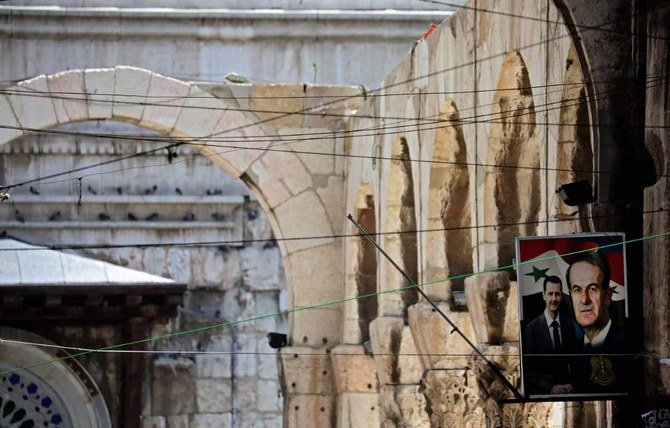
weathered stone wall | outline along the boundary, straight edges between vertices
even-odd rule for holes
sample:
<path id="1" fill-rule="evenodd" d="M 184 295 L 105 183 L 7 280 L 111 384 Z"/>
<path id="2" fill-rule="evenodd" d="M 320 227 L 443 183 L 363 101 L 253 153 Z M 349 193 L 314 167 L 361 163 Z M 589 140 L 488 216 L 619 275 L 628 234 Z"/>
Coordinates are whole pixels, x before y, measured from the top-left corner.
<path id="1" fill-rule="evenodd" d="M 500 356 L 495 359 L 512 383 L 518 383 L 518 308 L 517 285 L 510 275 L 515 236 L 593 230 L 589 221 L 574 222 L 555 201 L 554 191 L 563 181 L 574 178 L 579 170 L 595 168 L 591 136 L 580 131 L 590 122 L 583 87 L 584 77 L 567 28 L 562 23 L 561 12 L 550 2 L 472 2 L 440 25 L 426 40 L 419 41 L 410 53 L 385 79 L 382 90 L 359 108 L 349 124 L 352 135 L 346 146 L 354 158 L 349 161 L 345 205 L 348 213 L 360 208 L 361 189 L 369 191 L 380 232 L 421 230 L 412 237 L 378 239 L 396 261 L 420 282 L 430 282 L 423 289 L 480 349 Z M 471 358 L 472 350 L 426 302 L 410 302 L 391 293 L 378 296 L 379 315 L 369 328 L 379 384 L 380 420 L 383 426 L 543 426 L 559 422 L 552 415 L 563 415 L 563 406 L 539 405 L 500 406 L 498 399 L 511 394 L 480 360 Z M 408 286 L 381 255 L 377 260 L 378 292 Z M 355 344 L 360 335 L 355 302 L 345 309 L 344 331 L 347 343 Z M 458 280 L 440 281 L 445 278 L 498 267 L 505 270 Z M 346 271 L 355 284 L 358 257 L 352 257 Z M 356 286 L 345 286 L 346 298 L 356 294 Z M 361 247 L 349 243 L 346 251 L 359 252 Z M 418 254 L 408 260 L 414 244 Z"/>
<path id="2" fill-rule="evenodd" d="M 2 206 L 2 229 L 19 238 L 46 245 L 132 245 L 128 247 L 80 250 L 84 255 L 173 279 L 188 284 L 183 311 L 167 325 L 154 325 L 151 336 L 279 312 L 287 308 L 287 292 L 281 256 L 266 216 L 245 185 L 233 179 L 207 159 L 200 158 L 187 148 L 179 148 L 171 165 L 165 153 L 142 157 L 133 162 L 134 169 L 120 173 L 83 178 L 82 183 L 82 204 L 77 206 L 78 187 L 66 182 L 49 185 L 41 183 L 33 185 L 34 196 L 28 188 L 17 189 L 12 202 Z M 146 426 L 204 426 L 236 422 L 241 426 L 251 426 L 250 420 L 276 427 L 281 424 L 281 399 L 275 352 L 267 345 L 266 334 L 271 331 L 287 332 L 286 317 L 282 316 L 209 331 L 178 340 L 151 344 L 150 349 L 161 350 L 224 352 L 219 355 L 157 355 L 150 359 L 146 370 L 144 415 Z M 87 165 L 145 150 L 148 144 L 141 141 L 33 135 L 2 147 L 3 182 L 15 182 L 22 177 L 42 175 L 47 171 L 67 170 L 72 165 Z M 81 359 L 102 390 L 114 421 L 118 421 L 122 354 L 94 355 Z M 59 344 L 96 348 L 122 343 L 121 327 L 90 327 L 66 326 L 41 333 Z M 98 132 L 122 131 L 140 138 L 156 135 L 136 127 L 104 124 L 97 128 Z M 132 243 L 147 244 L 154 242 L 212 242 L 223 241 L 220 245 L 180 247 L 163 246 L 133 247 Z M 74 131 L 87 128 L 85 124 L 58 129 Z M 15 221 L 15 210 L 20 210 L 25 223 Z M 168 163 L 157 172 L 150 165 Z M 155 213 L 159 217 L 151 222 L 144 219 Z M 110 220 L 100 220 L 100 214 L 108 215 Z M 138 220 L 129 220 L 130 213 Z"/>
<path id="3" fill-rule="evenodd" d="M 70 69 L 127 65 L 144 68 L 180 79 L 219 82 L 230 72 L 236 72 L 255 82 L 297 83 L 301 82 L 376 86 L 388 70 L 406 54 L 411 44 L 434 22 L 439 22 L 451 14 L 449 8 L 418 2 L 389 1 L 357 2 L 210 1 L 149 1 L 121 3 L 111 1 L 67 0 L 56 1 L 38 0 L 1 5 L 0 46 L 4 55 L 25 60 L 3 62 L 0 66 L 1 80 L 21 80 L 44 73 L 48 74 Z"/>

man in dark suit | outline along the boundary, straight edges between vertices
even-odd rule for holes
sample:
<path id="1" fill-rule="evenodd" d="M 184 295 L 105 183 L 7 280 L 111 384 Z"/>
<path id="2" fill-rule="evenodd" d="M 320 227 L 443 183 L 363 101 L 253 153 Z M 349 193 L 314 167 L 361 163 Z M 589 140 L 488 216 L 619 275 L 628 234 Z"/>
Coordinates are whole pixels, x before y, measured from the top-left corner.
<path id="1" fill-rule="evenodd" d="M 625 375 L 626 371 L 624 359 L 611 354 L 626 353 L 627 347 L 624 332 L 616 328 L 612 323 L 609 312 L 613 291 L 610 287 L 610 268 L 606 260 L 596 252 L 587 252 L 579 255 L 569 267 L 566 276 L 577 323 L 584 331 L 583 343 L 580 343 L 580 350 L 586 357 L 580 358 L 575 377 L 578 386 L 576 392 L 585 393 L 606 393 L 625 392 L 626 386 Z"/>
<path id="2" fill-rule="evenodd" d="M 571 357 L 558 357 L 557 354 L 570 354 L 575 352 L 577 343 L 574 325 L 574 321 L 569 317 L 559 313 L 559 309 L 562 298 L 562 280 L 555 276 L 549 276 L 544 279 L 543 286 L 543 298 L 545 302 L 545 309 L 542 314 L 533 320 L 526 326 L 524 334 L 524 367 L 526 392 L 530 395 L 565 394 L 574 392 L 574 388 L 571 382 Z"/>

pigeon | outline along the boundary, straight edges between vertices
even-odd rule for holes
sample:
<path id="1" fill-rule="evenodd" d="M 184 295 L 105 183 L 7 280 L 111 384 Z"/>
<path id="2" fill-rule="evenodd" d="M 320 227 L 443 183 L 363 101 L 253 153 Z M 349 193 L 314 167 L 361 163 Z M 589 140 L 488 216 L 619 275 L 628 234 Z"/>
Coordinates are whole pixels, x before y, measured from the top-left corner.
<path id="1" fill-rule="evenodd" d="M 94 195 L 97 195 L 98 194 L 96 190 L 94 190 L 89 184 L 88 189 L 88 191 Z"/>
<path id="2" fill-rule="evenodd" d="M 182 195 L 183 194 L 180 188 L 178 186 L 177 188 L 176 186 L 175 191 L 178 195 Z"/>
<path id="3" fill-rule="evenodd" d="M 214 316 L 216 317 L 214 318 L 220 318 L 221 316 L 221 311 L 217 309 L 215 312 Z"/>
<path id="4" fill-rule="evenodd" d="M 212 213 L 211 216 L 215 221 L 225 221 L 226 219 L 226 215 L 221 213 L 215 212 L 216 213 Z"/>
<path id="5" fill-rule="evenodd" d="M 101 221 L 108 221 L 112 218 L 110 216 L 105 213 L 100 213 L 98 216 L 98 220 Z"/>
<path id="6" fill-rule="evenodd" d="M 159 214 L 157 213 L 153 213 L 151 214 L 144 219 L 147 221 L 154 221 L 158 220 L 159 216 Z"/>
<path id="7" fill-rule="evenodd" d="M 197 220 L 195 214 L 191 213 L 189 213 L 181 219 L 184 221 L 188 221 L 189 222 Z"/>
<path id="8" fill-rule="evenodd" d="M 61 219 L 61 213 L 60 211 L 56 211 L 55 213 L 50 216 L 48 220 L 51 221 L 57 221 Z"/>
<path id="9" fill-rule="evenodd" d="M 135 221 L 139 219 L 133 214 L 131 213 L 128 213 L 127 216 L 128 220 Z"/>
<path id="10" fill-rule="evenodd" d="M 31 193 L 35 195 L 39 195 L 41 193 L 38 190 L 31 186 L 30 187 L 29 189 L 30 193 Z"/>
<path id="11" fill-rule="evenodd" d="M 117 194 L 120 195 L 124 192 L 123 191 L 122 187 L 117 187 L 116 190 Z"/>
<path id="12" fill-rule="evenodd" d="M 157 185 L 155 185 L 150 188 L 146 189 L 144 193 L 146 194 L 144 195 L 152 195 L 156 192 L 157 188 Z"/>
<path id="13" fill-rule="evenodd" d="M 20 222 L 23 223 L 25 223 L 25 218 L 22 213 L 18 210 L 15 210 L 15 219 Z"/>

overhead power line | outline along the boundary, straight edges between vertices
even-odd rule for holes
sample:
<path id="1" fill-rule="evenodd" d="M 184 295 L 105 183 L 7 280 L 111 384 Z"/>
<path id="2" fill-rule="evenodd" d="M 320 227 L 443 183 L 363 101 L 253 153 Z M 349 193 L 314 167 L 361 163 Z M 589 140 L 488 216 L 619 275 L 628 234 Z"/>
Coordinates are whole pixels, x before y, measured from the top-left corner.
<path id="1" fill-rule="evenodd" d="M 342 153 L 322 152 L 288 149 L 277 149 L 277 146 L 316 139 L 310 137 L 282 140 L 284 142 L 268 147 L 251 147 L 217 144 L 211 143 L 218 140 L 207 137 L 190 137 L 179 142 L 159 148 L 140 152 L 121 158 L 115 159 L 49 175 L 45 177 L 40 177 L 17 183 L 0 186 L 0 189 L 9 189 L 39 182 L 60 176 L 68 175 L 88 169 L 97 168 L 121 160 L 125 160 L 170 149 L 186 143 L 192 146 L 215 147 L 237 150 L 249 150 L 271 152 L 281 152 L 338 157 L 367 158 L 382 160 L 408 160 L 412 162 L 429 163 L 445 163 L 455 165 L 493 167 L 505 169 L 523 169 L 560 171 L 564 169 L 530 166 L 489 164 L 417 159 L 407 159 L 392 157 L 357 155 Z M 81 136 L 138 141 L 163 142 L 171 139 L 162 137 L 139 137 L 114 134 L 108 134 L 48 129 L 38 129 L 0 125 L 0 128 L 15 129 L 45 134 Z M 486 120 L 476 120 L 480 117 L 501 116 L 506 112 L 494 112 L 480 115 L 473 116 L 474 120 L 466 117 L 455 121 L 436 120 L 432 123 L 439 126 L 404 125 L 403 128 L 411 127 L 410 131 L 420 131 L 479 123 L 505 123 L 504 121 Z M 506 116 L 506 120 L 517 117 L 537 114 L 554 109 L 535 110 L 520 113 L 515 110 L 507 111 L 514 114 Z M 95 175 L 102 175 L 130 169 L 124 168 L 117 171 L 100 172 L 42 184 L 58 183 Z M 572 101 L 579 105 L 582 101 L 582 97 L 548 103 L 548 105 L 558 104 L 558 108 L 569 106 L 566 102 Z M 615 171 L 578 171 L 565 169 L 566 172 L 586 172 L 600 174 L 619 173 Z M 593 125 L 576 123 L 546 123 L 550 125 L 591 126 Z M 129 168 L 131 169 L 172 165 L 176 162 L 171 163 Z M 515 119 L 514 124 L 529 124 L 536 125 L 538 122 L 520 122 Z M 347 134 L 367 131 L 364 129 L 349 131 L 343 132 Z M 387 135 L 390 133 L 376 133 L 361 136 L 374 136 Z M 207 157 L 228 153 L 226 151 L 202 156 Z M 241 142 L 256 141 L 250 138 L 239 140 Z M 618 92 L 623 88 L 617 88 L 606 92 Z M 209 141 L 199 144 L 192 141 Z M 511 138 L 499 138 L 506 141 Z M 620 128 L 626 125 L 615 125 Z M 399 132 L 390 132 L 391 135 Z M 626 127 L 635 127 L 630 125 Z"/>
<path id="2" fill-rule="evenodd" d="M 258 239 L 225 240 L 209 241 L 146 243 L 139 242 L 124 244 L 89 244 L 67 245 L 49 245 L 32 248 L 0 248 L 0 253 L 4 252 L 43 251 L 112 249 L 125 248 L 184 247 L 226 246 L 273 242 L 283 242 L 311 240 L 361 238 L 361 234 L 355 233 L 347 234 L 317 235 Z M 573 216 L 569 218 L 548 219 L 544 220 L 490 224 L 421 229 L 373 232 L 368 235 L 380 237 L 397 235 L 425 233 L 432 233 L 492 228 L 497 229 L 527 225 L 536 225 L 550 223 L 567 223 L 580 221 L 620 217 L 617 213 L 591 216 Z M 641 212 L 642 216 L 668 211 L 662 207 L 654 210 L 645 210 Z"/>
<path id="3" fill-rule="evenodd" d="M 0 376 L 45 365 L 86 355 L 101 351 L 117 349 L 135 345 L 173 338 L 195 333 L 217 329 L 259 320 L 281 316 L 292 313 L 322 308 L 351 301 L 393 293 L 431 285 L 457 279 L 461 279 L 486 273 L 508 270 L 540 261 L 556 259 L 565 256 L 569 256 L 633 243 L 662 238 L 670 235 L 670 230 L 661 233 L 653 234 L 612 244 L 603 245 L 595 248 L 581 250 L 544 257 L 491 269 L 486 269 L 476 272 L 453 276 L 446 278 L 398 288 L 360 295 L 348 298 L 338 299 L 317 304 L 298 307 L 279 312 L 271 313 L 229 322 L 215 324 L 176 332 L 102 347 L 89 351 L 78 352 L 73 354 L 23 366 L 17 368 L 0 371 Z"/>
<path id="4" fill-rule="evenodd" d="M 214 355 L 221 356 L 244 355 L 267 356 L 276 357 L 280 354 L 276 351 L 253 351 L 249 352 L 241 351 L 226 351 L 168 350 L 164 349 L 156 350 L 115 349 L 101 350 L 90 348 L 60 345 L 0 338 L 0 344 L 6 344 L 28 346 L 71 351 L 97 353 L 131 354 L 166 355 L 172 356 L 183 355 Z M 419 357 L 438 357 L 451 358 L 476 357 L 474 351 L 470 353 L 455 352 L 443 353 L 428 353 L 412 352 L 382 353 L 378 352 L 369 356 L 382 357 L 414 356 Z M 538 354 L 524 353 L 522 357 L 554 357 L 563 358 L 567 356 L 612 356 L 636 358 L 640 357 L 655 358 L 661 358 L 660 354 L 655 354 L 647 352 L 640 353 L 594 354 Z M 365 354 L 350 352 L 328 352 L 291 352 L 290 356 L 313 357 L 362 357 L 367 355 Z M 485 356 L 493 357 L 497 356 L 517 358 L 521 358 L 519 354 L 494 352 L 494 353 L 483 352 Z"/>

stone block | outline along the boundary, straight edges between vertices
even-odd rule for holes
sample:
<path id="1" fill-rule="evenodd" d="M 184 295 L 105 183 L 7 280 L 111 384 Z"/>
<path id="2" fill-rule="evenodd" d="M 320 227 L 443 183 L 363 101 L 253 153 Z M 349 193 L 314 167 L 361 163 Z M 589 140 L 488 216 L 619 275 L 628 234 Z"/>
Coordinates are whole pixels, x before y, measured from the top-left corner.
<path id="1" fill-rule="evenodd" d="M 434 426 L 441 426 L 447 422 L 468 421 L 464 426 L 485 426 L 485 418 L 482 406 L 486 397 L 481 395 L 476 376 L 473 371 L 464 370 L 429 370 L 424 377 L 424 394 L 427 400 L 427 405 Z"/>
<path id="2" fill-rule="evenodd" d="M 272 172 L 268 166 L 261 159 L 253 164 L 250 171 L 251 172 L 250 176 L 263 195 L 266 202 L 270 208 L 274 208 L 287 200 L 291 197 L 291 193 L 284 183 L 276 177 L 272 175 Z"/>
<path id="3" fill-rule="evenodd" d="M 334 164 L 335 160 L 332 155 L 334 153 L 333 146 L 333 138 L 334 134 L 333 130 L 326 128 L 286 127 L 282 127 L 278 129 L 278 134 L 286 140 L 286 146 L 294 150 L 311 174 L 320 175 L 330 175 L 334 173 Z M 307 138 L 305 141 L 295 141 L 301 138 Z M 316 140 L 315 137 L 321 137 Z"/>
<path id="4" fill-rule="evenodd" d="M 252 290 L 278 290 L 281 283 L 279 276 L 279 267 L 281 263 L 281 256 L 279 252 L 276 248 L 264 249 L 263 247 L 249 246 L 242 249 L 242 262 L 243 280 L 244 284 Z"/>
<path id="5" fill-rule="evenodd" d="M 143 255 L 143 261 L 144 269 L 149 273 L 157 275 L 162 276 L 166 275 L 167 271 L 166 250 L 162 247 L 152 247 L 144 250 Z"/>
<path id="6" fill-rule="evenodd" d="M 326 244 L 334 241 L 332 237 L 333 233 L 329 218 L 323 205 L 314 191 L 306 191 L 288 200 L 275 208 L 275 214 L 282 236 L 298 237 L 303 236 L 326 236 L 326 238 L 320 239 L 311 239 L 287 241 L 286 248 L 289 253 Z"/>
<path id="7" fill-rule="evenodd" d="M 113 98 L 115 83 L 115 78 L 116 70 L 112 68 L 106 69 L 86 69 L 84 79 L 86 87 L 86 92 L 90 94 L 91 98 L 97 101 L 89 103 L 89 119 L 93 120 L 97 119 L 102 120 L 108 120 L 112 118 Z"/>
<path id="8" fill-rule="evenodd" d="M 302 394 L 321 394 L 328 395 L 334 393 L 333 382 L 333 368 L 331 363 L 330 356 L 324 349 L 317 349 L 305 347 L 283 347 L 280 353 L 281 375 L 281 379 L 288 395 L 292 396 Z"/>
<path id="9" fill-rule="evenodd" d="M 161 416 L 151 416 L 149 417 L 143 417 L 141 424 L 142 428 L 167 428 L 165 417 Z"/>
<path id="10" fill-rule="evenodd" d="M 86 94 L 86 88 L 84 80 L 84 72 L 81 70 L 72 70 L 54 74 L 47 77 L 47 84 L 52 95 L 56 114 L 59 123 L 63 123 L 86 120 L 88 119 L 88 102 L 92 98 Z"/>
<path id="11" fill-rule="evenodd" d="M 293 428 L 301 428 L 324 427 L 331 426 L 334 415 L 334 401 L 332 397 L 327 395 L 300 395 L 289 397 L 285 417 L 288 422 L 287 426 Z"/>
<path id="12" fill-rule="evenodd" d="M 263 380 L 257 382 L 257 406 L 259 411 L 264 412 L 281 412 L 282 410 L 281 388 L 276 380 Z"/>
<path id="13" fill-rule="evenodd" d="M 24 134 L 24 132 L 19 129 L 21 125 L 17 120 L 8 99 L 5 95 L 0 95 L 0 125 L 11 127 L 17 129 L 0 128 L 0 144 L 8 142 Z"/>
<path id="14" fill-rule="evenodd" d="M 237 357 L 236 376 L 243 377 L 257 377 L 258 357 L 255 353 L 258 352 L 257 342 L 258 344 L 259 335 L 254 333 L 242 333 L 238 335 L 237 342 L 237 349 L 239 353 Z"/>
<path id="15" fill-rule="evenodd" d="M 232 428 L 232 418 L 230 413 L 226 413 L 224 414 L 195 414 L 190 417 L 190 423 L 189 428 Z"/>
<path id="16" fill-rule="evenodd" d="M 124 66 L 117 66 L 114 88 L 114 102 L 112 114 L 114 118 L 121 118 L 125 121 L 139 123 L 142 118 L 150 82 L 152 77 L 152 73 L 146 70 L 134 67 Z"/>
<path id="17" fill-rule="evenodd" d="M 313 186 L 313 182 L 310 173 L 297 155 L 290 152 L 286 147 L 279 148 L 286 151 L 269 151 L 263 156 L 262 161 L 266 166 L 268 172 L 271 177 L 282 182 L 292 195 L 296 195 L 306 189 Z"/>
<path id="18" fill-rule="evenodd" d="M 349 427 L 380 427 L 379 402 L 379 398 L 377 392 L 371 393 L 346 392 L 339 395 L 338 403 L 338 419 L 337 426 L 342 428 Z"/>
<path id="19" fill-rule="evenodd" d="M 341 234 L 344 222 L 346 221 L 343 192 L 344 192 L 344 179 L 340 176 L 332 176 L 328 178 L 326 187 L 317 187 L 316 191 L 322 203 L 325 207 L 333 229 L 333 234 Z"/>
<path id="20" fill-rule="evenodd" d="M 418 385 L 384 385 L 380 387 L 379 400 L 381 426 L 423 427 L 430 428 L 430 421 L 425 409 L 426 400 L 421 392 L 420 394 Z"/>
<path id="21" fill-rule="evenodd" d="M 293 288 L 294 304 L 298 306 L 305 306 L 321 304 L 342 299 L 342 275 L 341 248 L 338 242 L 332 243 L 305 251 L 301 251 L 291 254 L 289 258 L 291 268 L 290 272 Z"/>
<path id="22" fill-rule="evenodd" d="M 302 84 L 258 84 L 251 87 L 249 107 L 260 120 L 268 123 L 274 126 L 300 126 L 305 117 L 301 113 L 304 106 L 304 93 Z"/>
<path id="23" fill-rule="evenodd" d="M 220 250 L 208 248 L 203 250 L 203 261 L 200 267 L 199 277 L 202 279 L 199 282 L 206 286 L 226 290 L 230 288 L 235 283 L 224 278 L 223 273 L 226 272 L 226 262 L 224 258 L 224 255 Z M 235 269 L 232 265 L 230 269 Z M 230 251 L 236 253 L 238 251 Z"/>
<path id="24" fill-rule="evenodd" d="M 174 127 L 182 107 L 190 90 L 190 84 L 178 80 L 157 74 L 152 74 L 147 93 L 147 102 L 149 105 L 145 106 L 140 124 L 145 127 L 166 133 L 170 132 Z"/>
<path id="25" fill-rule="evenodd" d="M 228 110 L 221 117 L 212 130 L 212 137 L 215 141 L 211 144 L 216 154 L 211 159 L 222 167 L 234 178 L 238 178 L 247 171 L 251 164 L 258 160 L 265 152 L 266 148 L 272 144 L 272 139 L 268 138 L 265 131 L 255 123 L 258 122 L 254 116 L 240 111 Z"/>
<path id="26" fill-rule="evenodd" d="M 474 351 L 457 332 L 452 333 L 452 328 L 442 316 L 427 302 L 420 302 L 409 307 L 408 314 L 410 328 L 419 353 L 424 370 L 440 368 L 446 369 L 466 368 L 471 355 Z M 445 302 L 438 302 L 439 307 L 454 323 L 466 337 L 476 345 L 476 340 L 470 316 L 467 312 L 449 312 L 449 304 Z"/>
<path id="27" fill-rule="evenodd" d="M 313 346 L 317 347 L 327 345 L 332 346 L 338 344 L 340 340 L 341 330 L 341 304 L 320 308 L 297 311 L 293 313 L 293 328 L 291 336 L 294 344 L 298 345 Z"/>
<path id="28" fill-rule="evenodd" d="M 175 416 L 170 416 L 166 418 L 167 424 L 167 428 L 189 428 L 189 415 L 177 415 Z"/>
<path id="29" fill-rule="evenodd" d="M 9 101 L 16 116 L 22 127 L 36 129 L 42 129 L 54 126 L 58 123 L 53 103 L 51 99 L 46 77 L 42 75 L 31 79 L 20 82 L 17 86 L 13 88 L 17 93 L 8 96 Z"/>
<path id="30" fill-rule="evenodd" d="M 489 272 L 470 277 L 465 280 L 465 292 L 467 304 L 478 343 L 483 344 L 492 344 L 519 341 L 518 322 L 518 299 L 516 283 L 509 282 L 509 274 L 505 272 Z"/>
<path id="31" fill-rule="evenodd" d="M 170 277 L 177 282 L 186 284 L 190 283 L 191 277 L 190 254 L 188 249 L 180 248 L 172 248 L 168 250 L 167 257 L 167 269 Z"/>
<path id="32" fill-rule="evenodd" d="M 331 349 L 333 369 L 335 382 L 338 393 L 376 393 L 378 386 L 375 363 L 374 357 L 365 353 L 362 345 L 340 345 Z"/>
<path id="33" fill-rule="evenodd" d="M 231 374 L 231 355 L 196 355 L 195 359 L 196 369 L 196 374 L 198 378 L 230 378 Z"/>
<path id="34" fill-rule="evenodd" d="M 257 409 L 258 403 L 258 395 L 256 379 L 248 378 L 241 378 L 236 380 L 236 410 L 252 411 Z"/>
<path id="35" fill-rule="evenodd" d="M 267 413 L 263 414 L 261 418 L 262 428 L 282 428 L 283 424 L 283 415 L 282 411 L 277 413 Z"/>
<path id="36" fill-rule="evenodd" d="M 335 128 L 340 126 L 345 120 L 345 115 L 349 115 L 361 105 L 365 101 L 362 95 L 361 87 L 353 86 L 309 85 L 306 85 L 306 92 L 307 98 L 305 98 L 304 107 L 310 114 L 305 116 L 302 123 L 306 126 Z M 329 113 L 323 116 L 322 113 Z"/>
<path id="37" fill-rule="evenodd" d="M 152 411 L 157 414 L 168 415 L 174 415 L 186 413 L 191 413 L 195 411 L 195 366 L 192 360 L 184 359 L 174 359 L 162 357 L 154 361 L 152 381 Z"/>
<path id="38" fill-rule="evenodd" d="M 393 384 L 418 384 L 421 378 L 422 370 L 421 362 L 417 355 L 417 350 L 413 340 L 409 326 L 405 326 L 402 317 L 377 317 L 370 325 L 371 342 L 380 385 Z"/>
<path id="39" fill-rule="evenodd" d="M 228 379 L 198 379 L 195 381 L 196 389 L 196 411 L 202 413 L 219 413 L 230 412 L 232 408 L 231 403 L 231 381 Z"/>
<path id="40" fill-rule="evenodd" d="M 207 143 L 207 139 L 211 137 L 213 130 L 221 118 L 228 107 L 225 101 L 218 99 L 207 92 L 196 86 L 191 86 L 187 98 L 183 104 L 178 118 L 172 132 L 173 135 L 204 140 L 194 142 L 197 144 L 203 144 Z M 197 151 L 202 149 L 195 146 Z"/>
<path id="41" fill-rule="evenodd" d="M 261 379 L 277 379 L 279 375 L 278 365 L 278 361 L 276 356 L 271 354 L 265 354 L 263 355 L 259 355 L 258 364 L 258 374 Z"/>

